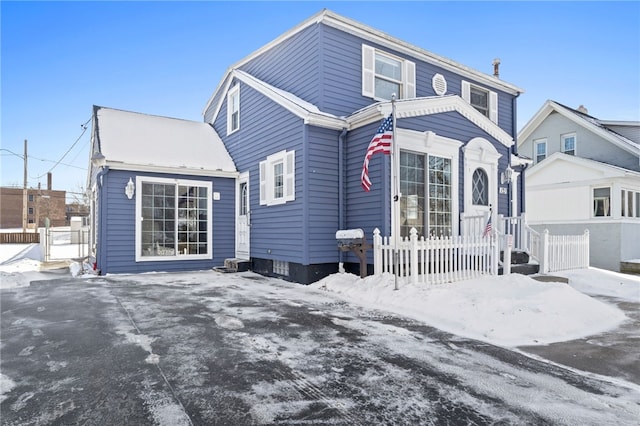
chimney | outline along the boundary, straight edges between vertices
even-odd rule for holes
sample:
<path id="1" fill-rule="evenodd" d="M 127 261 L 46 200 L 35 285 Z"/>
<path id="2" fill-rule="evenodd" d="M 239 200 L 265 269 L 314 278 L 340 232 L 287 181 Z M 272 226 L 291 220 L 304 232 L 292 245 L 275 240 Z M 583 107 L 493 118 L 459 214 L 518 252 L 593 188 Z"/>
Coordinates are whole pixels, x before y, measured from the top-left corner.
<path id="1" fill-rule="evenodd" d="M 500 63 L 501 63 L 499 58 L 495 58 L 493 61 L 494 72 L 493 75 L 497 78 L 499 78 L 499 69 Z"/>
<path id="2" fill-rule="evenodd" d="M 588 110 L 587 109 L 584 105 L 580 105 L 577 109 L 577 111 L 578 111 L 584 114 L 588 114 Z"/>
<path id="3" fill-rule="evenodd" d="M 52 190 L 52 174 L 53 173 L 49 172 L 47 174 L 47 190 Z"/>

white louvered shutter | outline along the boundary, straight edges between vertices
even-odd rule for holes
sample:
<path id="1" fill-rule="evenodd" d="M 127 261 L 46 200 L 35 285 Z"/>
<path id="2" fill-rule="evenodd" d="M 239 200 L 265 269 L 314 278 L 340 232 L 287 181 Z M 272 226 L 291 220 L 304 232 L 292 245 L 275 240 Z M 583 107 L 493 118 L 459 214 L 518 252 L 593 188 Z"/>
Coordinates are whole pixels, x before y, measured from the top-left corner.
<path id="1" fill-rule="evenodd" d="M 290 151 L 286 153 L 285 164 L 285 201 L 291 201 L 295 200 L 295 151 Z"/>
<path id="2" fill-rule="evenodd" d="M 266 161 L 260 161 L 259 166 L 260 198 L 260 205 L 267 205 L 267 189 L 266 182 L 267 184 L 266 167 Z"/>
<path id="3" fill-rule="evenodd" d="M 497 124 L 498 120 L 498 97 L 496 92 L 491 91 L 490 93 L 489 102 L 489 117 L 491 121 Z"/>
<path id="4" fill-rule="evenodd" d="M 414 62 L 409 61 L 405 61 L 404 64 L 405 73 L 404 80 L 405 85 L 404 96 L 405 100 L 406 99 L 416 98 L 416 66 Z"/>
<path id="5" fill-rule="evenodd" d="M 375 63 L 375 51 L 373 47 L 362 44 L 362 95 L 368 97 L 375 97 L 375 75 L 374 71 Z"/>
<path id="6" fill-rule="evenodd" d="M 469 103 L 470 103 L 470 83 L 466 81 L 462 81 L 461 92 L 462 90 L 462 99 Z"/>

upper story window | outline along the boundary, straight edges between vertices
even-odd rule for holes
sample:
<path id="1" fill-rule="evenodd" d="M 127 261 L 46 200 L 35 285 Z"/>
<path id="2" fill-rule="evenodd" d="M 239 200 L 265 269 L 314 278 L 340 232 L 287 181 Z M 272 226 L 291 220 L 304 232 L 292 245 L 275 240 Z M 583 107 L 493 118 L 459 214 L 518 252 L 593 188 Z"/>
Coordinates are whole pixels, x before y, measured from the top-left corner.
<path id="1" fill-rule="evenodd" d="M 238 84 L 231 89 L 230 89 L 227 95 L 227 134 L 230 134 L 238 130 L 240 126 L 240 97 L 239 84 Z"/>
<path id="2" fill-rule="evenodd" d="M 265 161 L 260 162 L 260 205 L 272 205 L 283 204 L 289 201 L 295 200 L 295 151 L 281 151 L 281 152 L 268 156 Z"/>
<path id="3" fill-rule="evenodd" d="M 462 81 L 462 98 L 473 106 L 477 110 L 491 120 L 492 122 L 497 123 L 498 117 L 498 100 L 497 93 L 481 87 L 472 84 L 466 81 Z"/>
<path id="4" fill-rule="evenodd" d="M 547 152 L 547 140 L 545 139 L 537 139 L 539 140 L 534 140 L 534 150 L 535 162 L 538 163 L 546 158 Z"/>
<path id="5" fill-rule="evenodd" d="M 29 202 L 33 202 L 34 200 L 34 196 L 33 194 L 29 194 L 28 196 L 28 200 Z"/>
<path id="6" fill-rule="evenodd" d="M 576 143 L 576 134 L 574 133 L 567 134 L 561 135 L 561 144 L 562 152 L 569 155 L 575 155 Z"/>
<path id="7" fill-rule="evenodd" d="M 362 95 L 376 99 L 383 100 L 390 100 L 394 92 L 397 98 L 402 99 L 413 98 L 416 96 L 415 89 L 415 63 L 399 58 L 366 45 L 362 45 Z"/>
<path id="8" fill-rule="evenodd" d="M 481 205 L 486 206 L 489 204 L 488 199 L 488 177 L 486 172 L 483 169 L 479 168 L 475 170 L 472 179 L 472 203 L 475 205 Z"/>
<path id="9" fill-rule="evenodd" d="M 611 201 L 610 192 L 611 192 L 609 187 L 603 188 L 593 188 L 593 213 L 594 217 L 606 217 L 611 216 L 610 201 Z"/>

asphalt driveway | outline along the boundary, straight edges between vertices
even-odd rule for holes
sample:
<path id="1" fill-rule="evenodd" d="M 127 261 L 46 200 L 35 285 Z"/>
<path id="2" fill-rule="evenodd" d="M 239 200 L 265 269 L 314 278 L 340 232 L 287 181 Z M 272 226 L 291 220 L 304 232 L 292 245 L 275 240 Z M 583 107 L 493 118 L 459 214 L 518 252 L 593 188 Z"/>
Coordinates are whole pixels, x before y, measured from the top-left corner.
<path id="1" fill-rule="evenodd" d="M 156 274 L 141 283 L 133 277 L 121 276 L 82 280 L 67 278 L 32 283 L 30 287 L 1 290 L 1 372 L 10 389 L 3 390 L 0 411 L 2 425 L 71 424 L 172 425 L 331 424 L 635 424 L 640 416 L 640 386 L 585 374 L 489 344 L 457 337 L 413 321 L 344 303 L 324 292 L 247 273 L 216 276 L 209 272 L 189 275 Z"/>

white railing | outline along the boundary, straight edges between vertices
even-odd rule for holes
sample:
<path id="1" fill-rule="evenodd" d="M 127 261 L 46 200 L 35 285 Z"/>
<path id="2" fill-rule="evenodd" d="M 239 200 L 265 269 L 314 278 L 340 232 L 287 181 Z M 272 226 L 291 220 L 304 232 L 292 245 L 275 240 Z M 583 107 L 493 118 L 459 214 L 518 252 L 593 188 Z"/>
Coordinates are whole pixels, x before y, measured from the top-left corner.
<path id="1" fill-rule="evenodd" d="M 494 234 L 486 236 L 466 236 L 434 237 L 428 238 L 418 237 L 416 229 L 412 227 L 409 237 L 405 237 L 399 242 L 397 267 L 398 277 L 404 277 L 414 284 L 423 283 L 444 283 L 465 280 L 488 274 L 498 275 L 498 248 Z M 393 273 L 395 269 L 394 246 L 389 237 L 382 237 L 377 227 L 374 231 L 373 243 L 374 257 L 374 274 L 379 275 L 386 272 Z"/>
<path id="2" fill-rule="evenodd" d="M 541 235 L 541 273 L 547 273 L 575 269 L 580 269 L 589 267 L 589 231 L 586 229 L 582 235 L 550 235 L 547 229 Z"/>

